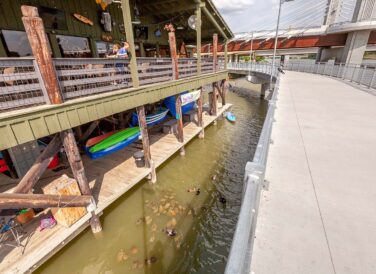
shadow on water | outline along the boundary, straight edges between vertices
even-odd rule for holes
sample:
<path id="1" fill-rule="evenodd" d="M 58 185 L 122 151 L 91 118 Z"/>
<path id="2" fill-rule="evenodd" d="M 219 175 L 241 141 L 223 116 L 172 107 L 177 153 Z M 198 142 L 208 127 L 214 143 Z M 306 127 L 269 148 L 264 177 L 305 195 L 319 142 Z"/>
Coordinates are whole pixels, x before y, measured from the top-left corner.
<path id="1" fill-rule="evenodd" d="M 95 239 L 89 228 L 64 248 L 37 271 L 39 273 L 212 273 L 223 273 L 239 211 L 245 164 L 251 159 L 255 150 L 267 108 L 267 102 L 258 99 L 258 92 L 245 89 L 238 89 L 235 93 L 228 93 L 228 101 L 234 104 L 233 111 L 237 117 L 237 122 L 233 124 L 224 119 L 206 129 L 204 139 L 195 139 L 186 148 L 186 156 L 182 157 L 177 154 L 158 169 L 158 184 L 152 185 L 145 181 L 137 185 L 119 199 L 107 209 L 101 219 L 104 229 L 102 237 Z M 176 231 L 175 237 L 170 237 L 165 233 L 169 229 Z M 240 86 L 242 80 L 238 79 L 232 84 Z M 225 198 L 226 204 L 220 203 L 220 197 Z"/>

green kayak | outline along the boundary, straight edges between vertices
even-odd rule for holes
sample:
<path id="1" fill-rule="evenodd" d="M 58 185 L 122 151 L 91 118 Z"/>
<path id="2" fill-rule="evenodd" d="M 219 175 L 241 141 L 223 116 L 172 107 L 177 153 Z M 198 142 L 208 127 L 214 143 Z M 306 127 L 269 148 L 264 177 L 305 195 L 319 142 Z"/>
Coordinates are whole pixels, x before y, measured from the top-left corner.
<path id="1" fill-rule="evenodd" d="M 129 138 L 138 133 L 139 133 L 140 129 L 139 127 L 132 127 L 134 128 L 129 128 L 121 131 L 110 136 L 99 143 L 95 145 L 88 150 L 92 153 L 94 153 L 100 151 L 112 146 Z"/>

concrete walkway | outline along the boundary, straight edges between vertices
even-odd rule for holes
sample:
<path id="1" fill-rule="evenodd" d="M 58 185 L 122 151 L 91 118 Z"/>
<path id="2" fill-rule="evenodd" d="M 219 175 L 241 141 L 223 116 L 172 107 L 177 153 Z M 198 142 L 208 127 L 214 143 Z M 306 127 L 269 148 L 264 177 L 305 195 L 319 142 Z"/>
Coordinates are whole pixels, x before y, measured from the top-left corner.
<path id="1" fill-rule="evenodd" d="M 252 271 L 257 274 L 281 273 L 298 274 L 352 273 L 357 274 L 376 273 L 376 97 L 341 82 L 323 76 L 287 71 L 281 80 L 272 138 L 274 142 L 270 147 L 266 178 L 270 183 L 269 190 L 262 193 L 252 264 Z"/>

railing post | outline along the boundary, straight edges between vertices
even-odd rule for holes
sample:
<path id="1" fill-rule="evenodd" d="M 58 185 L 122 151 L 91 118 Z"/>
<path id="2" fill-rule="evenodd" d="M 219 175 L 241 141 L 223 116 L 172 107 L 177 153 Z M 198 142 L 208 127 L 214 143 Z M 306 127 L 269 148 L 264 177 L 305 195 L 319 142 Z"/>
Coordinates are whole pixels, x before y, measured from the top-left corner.
<path id="1" fill-rule="evenodd" d="M 335 62 L 334 62 L 329 76 L 332 77 L 333 77 L 333 74 L 335 66 Z"/>
<path id="2" fill-rule="evenodd" d="M 132 25 L 130 6 L 129 0 L 121 0 L 121 4 L 123 19 L 127 40 L 130 46 L 130 52 L 131 56 L 130 61 L 130 65 L 132 81 L 132 86 L 136 88 L 140 86 L 138 75 L 138 70 L 136 57 L 134 40 L 133 29 L 133 23 Z"/>
<path id="3" fill-rule="evenodd" d="M 342 63 L 340 63 L 339 66 L 336 78 L 340 78 L 339 77 L 341 71 Z"/>
<path id="4" fill-rule="evenodd" d="M 357 65 L 355 65 L 353 71 L 352 76 L 350 81 L 353 82 L 353 79 L 355 75 L 355 70 L 356 72 Z"/>
<path id="5" fill-rule="evenodd" d="M 201 73 L 201 46 L 202 48 L 201 39 L 201 24 L 202 26 L 201 17 L 201 3 L 198 3 L 196 6 L 196 43 L 197 61 L 197 75 L 200 75 Z"/>
<path id="6" fill-rule="evenodd" d="M 373 72 L 372 78 L 368 87 L 369 89 L 372 88 L 376 73 L 376 67 Z"/>
<path id="7" fill-rule="evenodd" d="M 363 70 L 361 74 L 361 76 L 359 80 L 359 83 L 357 84 L 361 85 L 361 83 L 363 80 L 365 72 L 367 68 L 367 66 L 366 64 L 363 68 Z"/>
<path id="8" fill-rule="evenodd" d="M 37 64 L 39 68 L 39 71 L 48 95 L 49 99 L 52 104 L 59 104 L 63 103 L 63 98 L 60 91 L 58 80 L 55 70 L 52 58 L 50 53 L 49 44 L 46 34 L 42 19 L 39 16 L 38 10 L 36 7 L 23 5 L 21 9 L 23 17 L 22 18 L 23 23 L 29 42 L 31 48 Z"/>

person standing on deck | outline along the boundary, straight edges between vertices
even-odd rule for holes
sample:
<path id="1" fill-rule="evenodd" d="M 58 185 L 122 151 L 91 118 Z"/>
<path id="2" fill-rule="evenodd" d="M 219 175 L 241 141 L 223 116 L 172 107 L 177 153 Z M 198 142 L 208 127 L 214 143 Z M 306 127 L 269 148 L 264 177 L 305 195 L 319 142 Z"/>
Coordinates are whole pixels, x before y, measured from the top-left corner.
<path id="1" fill-rule="evenodd" d="M 128 54 L 129 44 L 128 42 L 123 42 L 123 46 L 117 51 L 117 56 L 121 58 L 128 58 Z"/>

